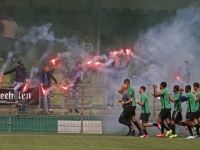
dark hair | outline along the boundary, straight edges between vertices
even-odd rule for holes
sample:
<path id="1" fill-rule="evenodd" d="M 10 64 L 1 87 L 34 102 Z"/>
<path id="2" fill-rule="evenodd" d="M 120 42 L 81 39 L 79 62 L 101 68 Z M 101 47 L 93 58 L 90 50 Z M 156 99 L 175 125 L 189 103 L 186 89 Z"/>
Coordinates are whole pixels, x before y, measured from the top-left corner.
<path id="1" fill-rule="evenodd" d="M 161 86 L 164 88 L 168 87 L 167 86 L 167 83 L 165 82 L 161 82 Z"/>
<path id="2" fill-rule="evenodd" d="M 194 82 L 193 85 L 195 87 L 199 88 L 200 86 L 198 82 Z"/>
<path id="3" fill-rule="evenodd" d="M 191 86 L 190 85 L 186 85 L 185 88 L 186 89 L 190 91 L 191 91 Z"/>
<path id="4" fill-rule="evenodd" d="M 76 63 L 76 67 L 77 66 L 82 63 L 79 61 L 77 61 Z"/>
<path id="5" fill-rule="evenodd" d="M 145 92 L 146 91 L 146 87 L 145 86 L 141 86 L 140 89 L 141 89 Z"/>
<path id="6" fill-rule="evenodd" d="M 189 62 L 188 61 L 184 61 L 185 64 L 188 65 L 189 65 Z"/>
<path id="7" fill-rule="evenodd" d="M 124 83 L 127 82 L 130 84 L 130 79 L 126 79 L 125 78 Z"/>
<path id="8" fill-rule="evenodd" d="M 177 91 L 179 91 L 179 85 L 174 85 L 174 89 Z"/>

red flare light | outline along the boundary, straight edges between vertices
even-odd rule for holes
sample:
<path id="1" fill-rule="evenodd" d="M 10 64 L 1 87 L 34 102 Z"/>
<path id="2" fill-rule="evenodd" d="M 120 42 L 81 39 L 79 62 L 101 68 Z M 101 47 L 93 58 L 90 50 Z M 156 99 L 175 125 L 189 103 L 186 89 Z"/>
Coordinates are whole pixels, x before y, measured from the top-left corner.
<path id="1" fill-rule="evenodd" d="M 179 80 L 180 80 L 180 77 L 177 76 L 176 79 Z"/>
<path id="2" fill-rule="evenodd" d="M 95 65 L 99 65 L 100 63 L 101 62 L 96 62 Z"/>
<path id="3" fill-rule="evenodd" d="M 43 86 L 41 87 L 42 89 L 43 94 L 45 94 L 45 90 L 44 90 Z"/>
<path id="4" fill-rule="evenodd" d="M 115 51 L 114 54 L 115 55 L 118 53 Z"/>
<path id="5" fill-rule="evenodd" d="M 91 61 L 90 61 L 88 62 L 87 63 L 87 64 L 91 64 Z"/>
<path id="6" fill-rule="evenodd" d="M 22 91 L 23 92 L 27 92 L 25 91 L 29 88 L 28 87 L 27 83 L 26 83 Z"/>
<path id="7" fill-rule="evenodd" d="M 55 65 L 56 59 L 52 59 L 50 62 L 54 65 Z"/>
<path id="8" fill-rule="evenodd" d="M 0 76 L 0 83 L 2 83 L 2 80 L 3 76 Z"/>
<path id="9" fill-rule="evenodd" d="M 126 49 L 127 56 L 128 55 L 129 55 L 131 51 L 130 49 Z"/>
<path id="10" fill-rule="evenodd" d="M 67 90 L 68 90 L 68 87 L 61 86 L 62 89 Z"/>

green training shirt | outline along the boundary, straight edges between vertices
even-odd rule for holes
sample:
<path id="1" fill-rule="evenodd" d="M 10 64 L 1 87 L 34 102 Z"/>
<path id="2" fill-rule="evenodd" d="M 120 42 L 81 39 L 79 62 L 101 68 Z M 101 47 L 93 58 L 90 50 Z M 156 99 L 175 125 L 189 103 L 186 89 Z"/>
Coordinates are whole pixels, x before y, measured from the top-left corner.
<path id="1" fill-rule="evenodd" d="M 141 106 L 142 110 L 142 113 L 150 113 L 149 105 L 148 100 L 148 96 L 146 94 L 142 94 L 141 97 L 140 103 L 141 102 L 145 103 L 143 104 L 145 105 Z"/>
<path id="2" fill-rule="evenodd" d="M 175 99 L 174 106 L 174 111 L 182 112 L 182 103 L 180 97 L 180 93 L 178 93 L 176 94 L 175 92 L 174 97 L 174 101 Z"/>
<path id="3" fill-rule="evenodd" d="M 187 112 L 196 112 L 197 110 L 197 108 L 195 102 L 194 96 L 192 92 L 188 92 L 190 93 L 186 93 L 185 96 L 187 99 L 186 103 L 187 105 Z"/>
<path id="4" fill-rule="evenodd" d="M 160 94 L 161 92 L 161 103 L 162 109 L 165 108 L 163 109 L 167 108 L 167 109 L 171 108 L 171 106 L 169 98 L 169 93 L 168 89 L 165 89 L 161 90 Z"/>
<path id="5" fill-rule="evenodd" d="M 199 101 L 196 101 L 196 106 L 198 111 L 200 111 L 200 91 L 198 91 L 197 96 L 197 100 Z"/>
<path id="6" fill-rule="evenodd" d="M 136 106 L 136 101 L 134 88 L 131 86 L 127 89 L 127 94 L 128 92 L 129 96 L 130 94 L 133 101 L 132 102 L 132 106 Z"/>

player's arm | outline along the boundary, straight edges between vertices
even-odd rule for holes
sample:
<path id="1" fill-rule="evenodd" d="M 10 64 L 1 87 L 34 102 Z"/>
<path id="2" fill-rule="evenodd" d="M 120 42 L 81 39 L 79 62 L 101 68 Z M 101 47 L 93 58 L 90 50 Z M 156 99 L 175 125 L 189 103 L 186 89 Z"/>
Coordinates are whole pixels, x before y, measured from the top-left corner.
<path id="1" fill-rule="evenodd" d="M 136 103 L 141 106 L 145 105 L 144 104 L 144 102 L 142 101 L 136 100 Z"/>
<path id="2" fill-rule="evenodd" d="M 168 94 L 170 100 L 173 104 L 176 100 L 173 98 L 172 98 L 170 94 Z"/>
<path id="3" fill-rule="evenodd" d="M 161 93 L 157 91 L 157 85 L 154 84 L 153 86 L 154 92 L 152 95 L 155 97 L 159 97 L 163 95 Z"/>

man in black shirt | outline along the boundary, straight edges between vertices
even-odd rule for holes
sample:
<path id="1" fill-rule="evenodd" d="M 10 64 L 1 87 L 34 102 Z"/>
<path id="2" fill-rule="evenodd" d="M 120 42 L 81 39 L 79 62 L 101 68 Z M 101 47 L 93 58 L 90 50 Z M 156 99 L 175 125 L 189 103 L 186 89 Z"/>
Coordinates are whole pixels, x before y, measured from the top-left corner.
<path id="1" fill-rule="evenodd" d="M 24 64 L 20 59 L 18 62 L 18 66 L 17 66 L 10 70 L 3 73 L 3 75 L 6 75 L 11 73 L 16 72 L 16 75 L 15 80 L 13 84 L 15 97 L 15 108 L 18 104 L 18 100 L 19 94 L 18 96 L 19 92 L 17 91 L 25 85 L 25 82 L 28 82 L 28 75 L 27 70 L 24 66 Z"/>
<path id="2" fill-rule="evenodd" d="M 40 103 L 40 110 L 38 111 L 42 111 L 44 107 L 44 100 L 46 94 L 47 97 L 47 105 L 48 109 L 47 113 L 54 111 L 51 109 L 51 105 L 50 98 L 51 93 L 50 86 L 51 88 L 51 83 L 50 79 L 52 79 L 57 85 L 57 81 L 50 70 L 48 66 L 45 66 L 43 70 L 41 71 L 40 84 L 41 88 L 43 88 L 44 89 L 46 93 L 42 93 L 44 92 L 41 90 L 40 91 L 41 98 Z"/>
<path id="3" fill-rule="evenodd" d="M 127 92 L 128 87 L 126 87 L 128 86 L 124 84 L 123 86 L 122 84 L 120 91 L 123 95 L 123 97 L 117 101 L 122 104 L 123 108 L 123 111 L 120 116 L 118 122 L 119 120 L 119 123 L 123 124 L 129 127 L 129 132 L 132 133 L 134 129 L 134 128 L 131 123 L 130 117 L 132 116 L 133 110 L 131 106 L 132 106 L 132 101 L 133 101 L 131 97 Z M 126 134 L 129 135 L 131 134 Z"/>

